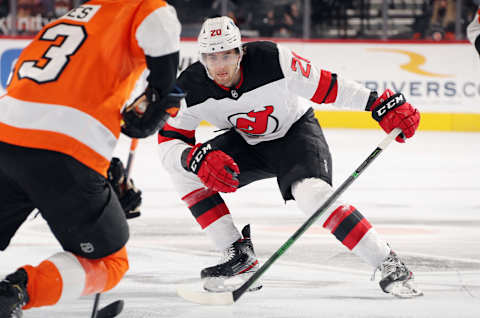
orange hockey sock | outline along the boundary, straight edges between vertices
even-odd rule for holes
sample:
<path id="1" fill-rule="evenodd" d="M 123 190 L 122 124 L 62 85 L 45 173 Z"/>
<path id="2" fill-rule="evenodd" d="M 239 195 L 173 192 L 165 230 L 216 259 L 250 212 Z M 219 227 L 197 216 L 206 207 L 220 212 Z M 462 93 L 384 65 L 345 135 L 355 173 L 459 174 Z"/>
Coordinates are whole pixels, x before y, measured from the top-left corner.
<path id="1" fill-rule="evenodd" d="M 29 296 L 29 302 L 24 307 L 24 309 L 43 306 L 53 305 L 57 303 L 61 296 L 63 287 L 62 278 L 56 266 L 48 260 L 46 260 L 35 267 L 27 265 L 22 268 L 27 272 L 28 277 L 27 288 L 27 292 Z"/>
<path id="2" fill-rule="evenodd" d="M 82 295 L 86 295 L 94 293 L 107 291 L 115 287 L 129 268 L 126 248 L 124 247 L 115 253 L 103 258 L 96 260 L 91 260 L 77 256 L 78 261 L 82 264 L 86 274 L 86 279 L 85 288 L 82 293 Z"/>
<path id="3" fill-rule="evenodd" d="M 129 267 L 127 254 L 125 246 L 122 249 L 110 255 L 100 259 L 94 260 L 76 256 L 68 252 L 63 252 L 55 254 L 35 267 L 30 265 L 23 266 L 28 275 L 27 290 L 29 297 L 29 302 L 23 307 L 26 309 L 37 307 L 53 305 L 59 302 L 73 300 L 81 296 L 110 290 L 117 285 L 122 278 Z"/>

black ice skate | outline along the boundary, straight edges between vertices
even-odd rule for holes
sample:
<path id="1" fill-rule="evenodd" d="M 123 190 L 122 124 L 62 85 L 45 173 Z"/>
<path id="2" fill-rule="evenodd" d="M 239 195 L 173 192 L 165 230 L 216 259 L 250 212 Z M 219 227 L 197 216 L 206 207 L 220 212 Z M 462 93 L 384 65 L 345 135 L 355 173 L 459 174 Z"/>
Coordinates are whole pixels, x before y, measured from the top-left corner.
<path id="1" fill-rule="evenodd" d="M 380 266 L 375 271 L 380 268 L 382 277 L 379 283 L 380 287 L 385 293 L 389 293 L 400 298 L 410 298 L 424 295 L 423 292 L 416 288 L 413 282 L 414 278 L 413 274 L 398 257 L 394 251 L 390 251 L 390 253 Z"/>
<path id="2" fill-rule="evenodd" d="M 20 318 L 23 316 L 22 312 L 22 308 L 29 300 L 29 298 L 26 290 L 27 278 L 27 274 L 24 269 L 19 269 L 14 273 L 9 275 L 2 281 L 0 281 L 0 318 Z"/>
<path id="3" fill-rule="evenodd" d="M 237 288 L 247 280 L 259 267 L 259 263 L 255 255 L 252 243 L 250 237 L 250 226 L 246 225 L 242 231 L 243 238 L 235 242 L 224 251 L 219 264 L 217 265 L 205 268 L 201 272 L 201 277 L 204 282 L 204 289 L 211 292 L 219 292 L 232 291 Z M 257 282 L 249 288 L 249 291 L 259 290 L 262 286 L 261 283 Z"/>

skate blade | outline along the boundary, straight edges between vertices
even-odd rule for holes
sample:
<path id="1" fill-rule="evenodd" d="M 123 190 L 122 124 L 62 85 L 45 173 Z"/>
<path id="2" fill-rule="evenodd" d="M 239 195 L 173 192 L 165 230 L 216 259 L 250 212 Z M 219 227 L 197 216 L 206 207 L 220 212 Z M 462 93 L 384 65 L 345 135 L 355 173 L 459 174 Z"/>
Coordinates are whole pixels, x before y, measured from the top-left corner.
<path id="1" fill-rule="evenodd" d="M 394 296 L 398 298 L 400 298 L 405 299 L 418 297 L 423 296 L 423 292 L 416 287 L 414 283 L 409 280 L 410 281 L 402 282 L 395 282 L 390 285 L 392 285 L 388 292 Z"/>
<path id="2" fill-rule="evenodd" d="M 246 273 L 230 277 L 215 277 L 207 278 L 203 279 L 204 284 L 203 285 L 204 290 L 211 292 L 231 292 L 239 288 L 242 284 L 246 282 L 253 273 Z M 263 287 L 261 282 L 256 281 L 253 285 L 249 287 L 248 292 L 260 290 Z"/>

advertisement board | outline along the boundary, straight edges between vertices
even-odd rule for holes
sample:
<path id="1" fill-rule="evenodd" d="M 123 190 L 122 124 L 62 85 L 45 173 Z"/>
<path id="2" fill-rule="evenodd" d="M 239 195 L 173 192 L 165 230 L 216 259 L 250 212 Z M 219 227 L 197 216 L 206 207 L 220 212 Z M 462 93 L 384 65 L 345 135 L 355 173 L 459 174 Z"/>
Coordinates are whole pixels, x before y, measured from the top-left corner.
<path id="1" fill-rule="evenodd" d="M 369 88 L 381 92 L 387 88 L 397 91 L 401 91 L 411 103 L 416 105 L 423 112 L 463 112 L 480 113 L 480 59 L 473 46 L 467 43 L 455 43 L 451 44 L 439 43 L 418 44 L 398 43 L 370 43 L 366 42 L 356 43 L 349 42 L 345 43 L 311 42 L 297 42 L 288 41 L 279 43 L 289 48 L 319 67 L 333 72 L 344 78 L 359 81 Z M 190 63 L 192 59 L 197 59 L 195 42 L 184 42 L 182 48 L 183 65 Z"/>
<path id="2" fill-rule="evenodd" d="M 386 88 L 402 92 L 410 103 L 419 109 L 427 121 L 422 121 L 423 129 L 480 131 L 480 58 L 474 48 L 468 43 L 420 43 L 368 41 L 364 42 L 318 41 L 295 41 L 287 40 L 279 42 L 319 67 L 333 72 L 344 78 L 358 81 L 367 87 L 381 93 Z M 11 39 L 5 38 L 0 40 L 0 93 L 4 93 L 8 78 L 13 65 L 21 51 L 28 43 L 29 39 Z M 374 127 L 374 123 L 367 122 L 364 115 L 360 114 L 356 124 L 342 121 L 336 113 L 338 110 L 326 105 L 312 105 L 318 110 L 324 111 L 324 118 L 331 116 L 326 126 L 331 126 L 333 122 L 340 120 L 339 126 L 366 128 Z M 181 42 L 180 71 L 197 60 L 196 42 L 190 38 Z M 355 114 L 347 114 L 346 117 L 351 118 Z M 349 112 L 342 108 L 341 113 Z"/>

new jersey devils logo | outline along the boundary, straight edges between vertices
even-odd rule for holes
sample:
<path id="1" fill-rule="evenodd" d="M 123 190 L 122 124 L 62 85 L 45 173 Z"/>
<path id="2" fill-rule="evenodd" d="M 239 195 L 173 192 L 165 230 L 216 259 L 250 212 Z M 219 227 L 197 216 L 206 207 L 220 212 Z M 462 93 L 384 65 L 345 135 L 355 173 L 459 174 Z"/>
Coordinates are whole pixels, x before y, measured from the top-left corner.
<path id="1" fill-rule="evenodd" d="M 278 127 L 278 121 L 275 117 L 271 115 L 274 110 L 274 106 L 264 106 L 264 109 L 259 111 L 253 110 L 247 113 L 240 113 L 229 116 L 228 119 L 234 127 L 243 132 L 250 135 L 260 136 L 272 133 L 276 131 Z"/>

